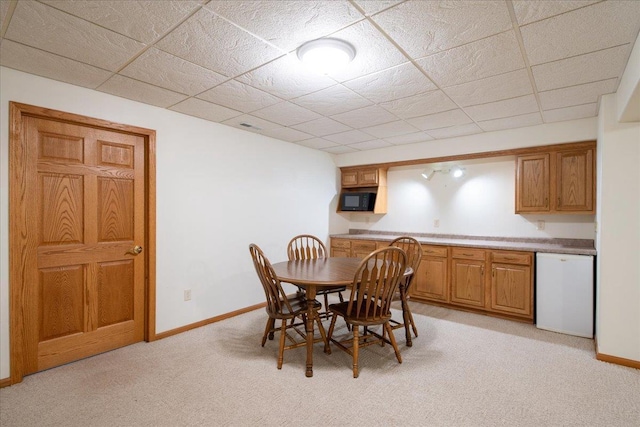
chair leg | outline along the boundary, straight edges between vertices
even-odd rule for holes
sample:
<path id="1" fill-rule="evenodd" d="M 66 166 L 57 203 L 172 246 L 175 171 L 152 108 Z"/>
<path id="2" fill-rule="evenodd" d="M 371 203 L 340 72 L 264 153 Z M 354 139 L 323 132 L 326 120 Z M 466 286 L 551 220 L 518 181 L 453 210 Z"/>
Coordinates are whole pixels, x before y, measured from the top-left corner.
<path id="1" fill-rule="evenodd" d="M 417 328 L 414 321 L 411 310 L 410 311 L 409 307 L 407 303 L 407 310 L 409 318 L 410 323 L 415 337 L 418 337 L 418 333 Z"/>
<path id="2" fill-rule="evenodd" d="M 321 319 L 317 311 L 315 314 L 315 319 L 318 324 L 319 331 L 322 338 L 325 346 L 323 351 L 327 354 L 331 354 L 331 351 L 325 330 L 322 324 Z"/>
<path id="3" fill-rule="evenodd" d="M 337 317 L 335 314 L 336 313 L 332 313 L 331 321 L 329 329 L 327 334 L 327 338 L 328 342 L 330 342 L 332 337 Z"/>
<path id="4" fill-rule="evenodd" d="M 412 342 L 410 326 L 411 325 L 410 318 L 410 310 L 407 302 L 405 293 L 401 290 L 401 301 L 403 316 L 404 327 L 406 340 L 406 345 L 410 347 L 412 346 Z"/>
<path id="5" fill-rule="evenodd" d="M 283 318 L 282 322 L 280 334 L 279 353 L 278 355 L 277 368 L 280 369 L 282 368 L 284 351 L 285 341 L 286 336 L 287 320 Z"/>
<path id="6" fill-rule="evenodd" d="M 342 303 L 343 301 L 344 303 L 344 298 L 342 294 L 342 292 L 338 292 L 339 301 Z"/>
<path id="7" fill-rule="evenodd" d="M 326 292 L 324 295 L 324 310 L 327 316 L 329 316 L 330 313 L 328 308 L 329 306 L 328 295 Z"/>
<path id="8" fill-rule="evenodd" d="M 264 334 L 262 340 L 262 347 L 264 347 L 268 336 L 269 336 L 269 339 L 273 340 L 273 332 L 272 330 L 274 326 L 275 321 L 276 320 L 270 317 L 267 320 L 267 321 Z"/>
<path id="9" fill-rule="evenodd" d="M 358 379 L 359 373 L 358 361 L 359 359 L 359 327 L 354 325 L 352 326 L 353 336 L 353 344 L 352 348 L 353 362 L 353 377 Z"/>
<path id="10" fill-rule="evenodd" d="M 389 335 L 389 339 L 394 349 L 396 356 L 397 359 L 399 363 L 402 363 L 402 359 L 394 336 L 391 327 L 390 323 L 388 321 L 384 324 L 384 328 L 388 330 L 387 331 Z"/>

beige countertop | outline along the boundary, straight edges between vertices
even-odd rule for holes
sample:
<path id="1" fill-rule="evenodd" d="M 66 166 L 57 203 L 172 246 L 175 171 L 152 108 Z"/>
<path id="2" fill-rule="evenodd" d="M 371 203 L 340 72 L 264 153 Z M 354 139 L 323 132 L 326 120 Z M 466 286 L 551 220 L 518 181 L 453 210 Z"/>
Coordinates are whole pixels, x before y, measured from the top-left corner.
<path id="1" fill-rule="evenodd" d="M 366 230 L 350 230 L 350 234 L 337 234 L 329 236 L 334 238 L 391 241 L 400 236 L 411 236 L 421 243 L 426 244 L 453 246 L 486 248 L 504 250 L 514 250 L 536 252 L 583 255 L 596 255 L 594 241 L 587 239 L 550 239 L 521 238 L 451 235 L 445 235 L 418 233 L 378 232 L 373 232 Z"/>

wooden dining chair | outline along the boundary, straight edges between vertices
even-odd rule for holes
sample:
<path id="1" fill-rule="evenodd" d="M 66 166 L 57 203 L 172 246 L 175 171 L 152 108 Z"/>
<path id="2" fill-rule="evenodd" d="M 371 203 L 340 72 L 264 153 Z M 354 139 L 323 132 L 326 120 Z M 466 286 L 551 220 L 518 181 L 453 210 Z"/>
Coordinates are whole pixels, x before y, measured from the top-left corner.
<path id="1" fill-rule="evenodd" d="M 318 238 L 312 235 L 303 234 L 292 238 L 287 247 L 288 260 L 316 259 L 328 257 L 328 252 L 323 242 Z M 324 296 L 324 310 L 319 313 L 322 319 L 330 317 L 328 297 L 329 294 L 337 293 L 339 298 L 340 302 L 344 301 L 342 293 L 347 287 L 341 287 L 329 289 L 317 289 L 316 294 Z M 298 286 L 298 294 L 304 295 L 304 289 Z"/>
<path id="2" fill-rule="evenodd" d="M 407 346 L 412 346 L 411 329 L 416 337 L 419 335 L 409 306 L 407 301 L 410 289 L 416 280 L 418 269 L 422 258 L 423 252 L 421 244 L 415 239 L 411 237 L 403 236 L 392 241 L 390 245 L 404 250 L 407 256 L 407 267 L 411 267 L 412 273 L 403 277 L 393 298 L 394 301 L 401 301 L 403 320 L 402 322 L 391 319 L 392 330 L 403 328 L 405 329 L 406 343 Z"/>
<path id="3" fill-rule="evenodd" d="M 334 343 L 341 349 L 352 355 L 353 361 L 353 377 L 357 378 L 359 374 L 358 358 L 360 348 L 379 343 L 384 346 L 385 338 L 368 332 L 370 327 L 381 325 L 388 335 L 390 343 L 393 347 L 398 363 L 403 362 L 390 325 L 391 313 L 390 309 L 393 295 L 406 269 L 406 254 L 402 249 L 392 246 L 376 250 L 362 260 L 354 276 L 351 289 L 351 293 L 348 301 L 329 305 L 329 309 L 333 314 L 328 333 L 328 341 Z M 338 316 L 343 318 L 347 324 L 351 326 L 351 338 L 337 339 L 333 338 L 334 329 Z M 364 333 L 360 335 L 361 326 Z"/>
<path id="4" fill-rule="evenodd" d="M 267 301 L 266 310 L 268 317 L 262 340 L 262 346 L 264 347 L 268 337 L 273 340 L 274 332 L 280 331 L 280 336 L 277 368 L 282 369 L 284 351 L 306 346 L 306 333 L 299 329 L 306 325 L 308 307 L 309 303 L 305 297 L 287 297 L 270 263 L 260 248 L 252 243 L 249 248 L 257 274 L 263 287 Z M 320 302 L 313 300 L 314 320 L 317 324 L 321 337 L 313 342 L 323 342 L 325 346 L 325 352 L 330 352 L 330 349 L 324 327 L 318 314 L 318 310 L 321 306 Z M 290 330 L 294 331 L 304 339 L 300 341 L 295 339 L 296 338 L 287 332 Z M 281 319 L 281 326 L 276 328 L 275 321 Z M 285 345 L 288 338 L 292 344 Z M 294 322 L 299 318 L 300 322 Z"/>

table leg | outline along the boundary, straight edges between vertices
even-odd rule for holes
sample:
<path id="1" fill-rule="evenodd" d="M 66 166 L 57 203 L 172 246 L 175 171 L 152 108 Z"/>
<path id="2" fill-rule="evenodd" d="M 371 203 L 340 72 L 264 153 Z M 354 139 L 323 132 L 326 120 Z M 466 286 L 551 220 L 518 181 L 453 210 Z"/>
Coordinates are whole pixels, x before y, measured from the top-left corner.
<path id="1" fill-rule="evenodd" d="M 308 304 L 307 303 L 308 312 L 307 310 L 306 331 L 306 346 L 307 350 L 306 373 L 305 372 L 306 377 L 313 377 L 313 357 L 314 335 L 314 307 L 313 302 L 316 296 L 316 290 L 315 286 L 307 286 L 306 293 Z"/>

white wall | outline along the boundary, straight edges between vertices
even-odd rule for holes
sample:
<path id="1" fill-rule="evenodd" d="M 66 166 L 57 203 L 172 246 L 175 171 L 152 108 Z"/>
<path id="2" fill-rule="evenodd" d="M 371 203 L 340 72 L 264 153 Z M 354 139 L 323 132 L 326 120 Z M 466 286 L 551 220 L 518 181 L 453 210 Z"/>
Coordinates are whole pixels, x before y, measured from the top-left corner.
<path id="1" fill-rule="evenodd" d="M 264 295 L 253 269 L 248 250 L 249 243 L 256 242 L 273 262 L 285 260 L 288 237 L 305 232 L 328 238 L 330 222 L 339 228 L 344 221 L 335 212 L 337 181 L 336 167 L 330 155 L 314 150 L 94 91 L 42 78 L 5 68 L 0 69 L 0 379 L 9 377 L 8 248 L 8 101 L 15 101 L 157 130 L 157 332 L 162 332 L 264 301 Z M 192 289 L 192 301 L 183 302 L 183 289 Z"/>
<path id="2" fill-rule="evenodd" d="M 596 327 L 598 350 L 602 354 L 640 361 L 640 166 L 640 123 L 619 123 L 615 95 L 607 95 L 602 98 L 599 117 L 598 156 L 598 229 L 596 247 L 598 254 L 597 261 L 596 298 L 597 302 Z"/>
<path id="3" fill-rule="evenodd" d="M 595 239 L 594 215 L 515 215 L 515 156 L 454 163 L 466 168 L 466 175 L 456 180 L 447 174 L 436 173 L 429 182 L 420 175 L 426 166 L 395 167 L 388 170 L 388 211 L 386 215 L 361 214 L 356 213 L 342 214 L 350 218 L 350 228 L 371 230 L 485 236 Z M 544 221 L 544 230 L 537 230 L 539 220 Z M 440 226 L 434 227 L 436 219 Z"/>

